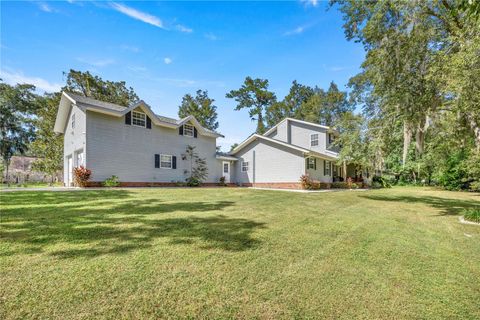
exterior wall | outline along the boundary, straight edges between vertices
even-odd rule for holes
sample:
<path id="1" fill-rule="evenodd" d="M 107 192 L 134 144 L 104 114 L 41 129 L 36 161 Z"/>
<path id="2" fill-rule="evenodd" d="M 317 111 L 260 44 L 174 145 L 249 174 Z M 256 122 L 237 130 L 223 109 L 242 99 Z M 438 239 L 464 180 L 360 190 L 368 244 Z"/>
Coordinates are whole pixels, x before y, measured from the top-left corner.
<path id="1" fill-rule="evenodd" d="M 287 124 L 288 121 L 283 121 L 283 122 L 279 124 L 275 130 L 270 134 L 267 136 L 270 138 L 282 141 L 288 143 Z"/>
<path id="2" fill-rule="evenodd" d="M 64 168 L 63 170 L 64 182 L 67 183 L 68 177 L 68 158 L 70 155 L 73 159 L 73 165 L 74 167 L 78 165 L 76 162 L 76 153 L 80 151 L 84 151 L 84 160 L 86 152 L 85 150 L 86 140 L 86 116 L 85 112 L 73 104 L 69 114 L 64 136 Z M 75 115 L 75 128 L 72 128 L 72 116 Z"/>
<path id="3" fill-rule="evenodd" d="M 301 175 L 305 173 L 305 161 L 301 152 L 292 151 L 291 149 L 266 141 L 256 140 L 235 155 L 239 159 L 235 165 L 235 182 L 240 184 L 267 183 L 298 183 Z M 249 161 L 249 168 L 248 172 L 241 172 L 242 161 Z"/>
<path id="4" fill-rule="evenodd" d="M 308 176 L 314 180 L 327 183 L 331 183 L 333 180 L 333 169 L 330 175 L 324 175 L 324 160 L 322 159 L 317 158 L 316 161 L 316 170 L 312 169 L 306 169 L 306 172 Z"/>
<path id="5" fill-rule="evenodd" d="M 184 171 L 190 168 L 188 160 L 181 160 L 187 145 L 196 146 L 196 150 L 200 157 L 206 159 L 208 170 L 208 177 L 205 182 L 215 183 L 219 181 L 221 162 L 216 159 L 216 138 L 203 136 L 198 133 L 198 138 L 188 137 L 179 135 L 178 130 L 157 126 L 153 124 L 151 129 L 130 125 L 126 125 L 124 116 L 119 118 L 94 112 L 87 111 L 87 160 L 88 168 L 92 170 L 92 181 L 103 181 L 113 175 L 118 176 L 121 182 L 145 182 L 156 183 L 184 181 L 187 176 Z M 177 156 L 177 169 L 170 169 L 154 168 L 154 154 L 163 154 Z"/>
<path id="6" fill-rule="evenodd" d="M 291 144 L 295 145 L 315 151 L 325 153 L 327 145 L 327 138 L 326 129 L 321 128 L 305 124 L 289 121 L 289 125 L 291 128 Z M 319 144 L 316 146 L 310 146 L 311 139 L 311 135 L 316 133 L 320 134 L 319 135 Z"/>

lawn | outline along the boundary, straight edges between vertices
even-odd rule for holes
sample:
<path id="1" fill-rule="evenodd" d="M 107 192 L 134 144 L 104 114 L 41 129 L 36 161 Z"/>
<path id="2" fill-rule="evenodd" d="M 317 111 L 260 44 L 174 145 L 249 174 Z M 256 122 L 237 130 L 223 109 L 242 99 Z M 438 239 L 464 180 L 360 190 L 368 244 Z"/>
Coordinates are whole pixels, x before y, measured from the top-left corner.
<path id="1" fill-rule="evenodd" d="M 229 188 L 183 189 L 127 189 L 66 192 L 21 192 L 1 193 L 0 252 L 0 319 L 184 318 L 253 318 L 268 319 L 291 318 L 357 318 L 480 319 L 480 226 L 459 224 L 458 216 L 464 208 L 480 208 L 480 194 L 440 191 L 431 189 L 398 187 L 391 189 L 360 192 L 300 193 Z"/>

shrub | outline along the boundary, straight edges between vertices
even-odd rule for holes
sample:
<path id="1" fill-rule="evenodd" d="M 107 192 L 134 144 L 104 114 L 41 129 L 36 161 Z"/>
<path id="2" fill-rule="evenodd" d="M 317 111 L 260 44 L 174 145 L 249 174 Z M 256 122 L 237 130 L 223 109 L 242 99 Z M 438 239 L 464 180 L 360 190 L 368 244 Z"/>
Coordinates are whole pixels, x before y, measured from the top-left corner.
<path id="1" fill-rule="evenodd" d="M 470 221 L 478 223 L 480 223 L 480 208 L 476 209 L 472 209 L 464 210 L 464 219 Z"/>
<path id="2" fill-rule="evenodd" d="M 352 183 L 350 187 L 350 189 L 356 189 L 360 188 L 360 185 L 356 183 Z"/>
<path id="3" fill-rule="evenodd" d="M 197 187 L 201 185 L 201 180 L 196 177 L 192 176 L 186 179 L 186 185 L 190 187 Z"/>
<path id="4" fill-rule="evenodd" d="M 338 189 L 346 189 L 348 186 L 346 182 L 334 182 L 331 184 L 331 188 Z"/>
<path id="5" fill-rule="evenodd" d="M 391 188 L 391 184 L 390 183 L 387 179 L 382 176 L 373 176 L 372 179 L 372 187 L 375 188 Z"/>
<path id="6" fill-rule="evenodd" d="M 88 180 L 89 182 L 92 172 L 88 169 L 83 166 L 78 166 L 80 167 L 76 167 L 73 169 L 74 179 L 74 185 L 77 186 L 82 187 L 86 187 L 88 184 Z"/>
<path id="7" fill-rule="evenodd" d="M 103 186 L 108 187 L 118 187 L 120 184 L 119 178 L 117 176 L 113 175 L 111 177 L 107 179 L 103 182 Z"/>
<path id="8" fill-rule="evenodd" d="M 475 181 L 470 184 L 470 189 L 471 191 L 475 191 L 480 192 L 480 181 Z"/>
<path id="9" fill-rule="evenodd" d="M 226 186 L 225 177 L 223 176 L 219 178 L 219 186 Z"/>
<path id="10" fill-rule="evenodd" d="M 300 177 L 300 181 L 303 189 L 308 190 L 317 190 L 321 188 L 321 183 L 317 182 L 313 180 L 308 176 L 307 175 L 303 175 Z"/>

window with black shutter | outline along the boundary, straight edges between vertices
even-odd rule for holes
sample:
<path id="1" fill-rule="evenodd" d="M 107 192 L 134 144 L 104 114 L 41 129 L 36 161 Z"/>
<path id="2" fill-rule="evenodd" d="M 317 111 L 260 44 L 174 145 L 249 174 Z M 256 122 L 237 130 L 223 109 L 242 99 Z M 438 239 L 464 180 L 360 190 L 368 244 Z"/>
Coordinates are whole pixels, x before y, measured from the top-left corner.
<path id="1" fill-rule="evenodd" d="M 172 156 L 172 169 L 176 169 L 176 156 Z"/>
<path id="2" fill-rule="evenodd" d="M 183 135 L 183 125 L 179 127 L 179 135 Z"/>
<path id="3" fill-rule="evenodd" d="M 151 129 L 151 121 L 150 117 L 146 116 L 146 127 L 147 129 Z"/>
<path id="4" fill-rule="evenodd" d="M 155 154 L 155 168 L 160 168 L 160 156 L 159 154 Z"/>
<path id="5" fill-rule="evenodd" d="M 127 125 L 131 125 L 131 112 L 127 112 L 129 113 L 125 114 L 125 124 Z"/>

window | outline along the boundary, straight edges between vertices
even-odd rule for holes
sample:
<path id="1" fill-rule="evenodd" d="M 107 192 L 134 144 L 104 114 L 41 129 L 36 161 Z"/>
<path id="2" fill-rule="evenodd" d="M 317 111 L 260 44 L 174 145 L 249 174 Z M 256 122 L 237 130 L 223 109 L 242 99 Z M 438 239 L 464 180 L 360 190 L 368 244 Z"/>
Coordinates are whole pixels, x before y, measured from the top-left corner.
<path id="1" fill-rule="evenodd" d="M 315 169 L 316 165 L 315 160 L 314 158 L 308 158 L 307 161 L 308 161 L 307 164 L 307 169 L 314 169 L 315 171 L 316 167 Z"/>
<path id="2" fill-rule="evenodd" d="M 324 175 L 326 176 L 330 176 L 331 174 L 331 162 L 329 161 L 324 161 Z"/>
<path id="3" fill-rule="evenodd" d="M 71 126 L 73 130 L 75 127 L 75 114 L 72 114 L 71 121 Z"/>
<path id="4" fill-rule="evenodd" d="M 224 163 L 223 166 L 223 172 L 225 173 L 229 173 L 229 165 L 228 163 Z"/>
<path id="5" fill-rule="evenodd" d="M 133 111 L 132 114 L 132 124 L 136 126 L 145 127 L 146 127 L 146 114 L 139 112 Z"/>
<path id="6" fill-rule="evenodd" d="M 160 168 L 168 169 L 172 169 L 172 156 L 170 155 L 160 155 Z"/>
<path id="7" fill-rule="evenodd" d="M 246 161 L 242 162 L 242 172 L 248 172 L 249 170 L 249 162 L 244 162 Z"/>
<path id="8" fill-rule="evenodd" d="M 335 138 L 333 134 L 329 133 L 328 136 L 328 140 L 329 144 L 332 144 L 334 142 Z"/>
<path id="9" fill-rule="evenodd" d="M 183 134 L 184 136 L 193 137 L 194 135 L 194 126 L 189 124 L 184 124 L 183 127 Z"/>
<path id="10" fill-rule="evenodd" d="M 76 161 L 76 165 L 79 166 L 83 166 L 84 164 L 84 156 L 83 151 L 78 151 L 76 157 L 77 157 Z"/>
<path id="11" fill-rule="evenodd" d="M 318 146 L 318 134 L 311 134 L 311 146 Z"/>

